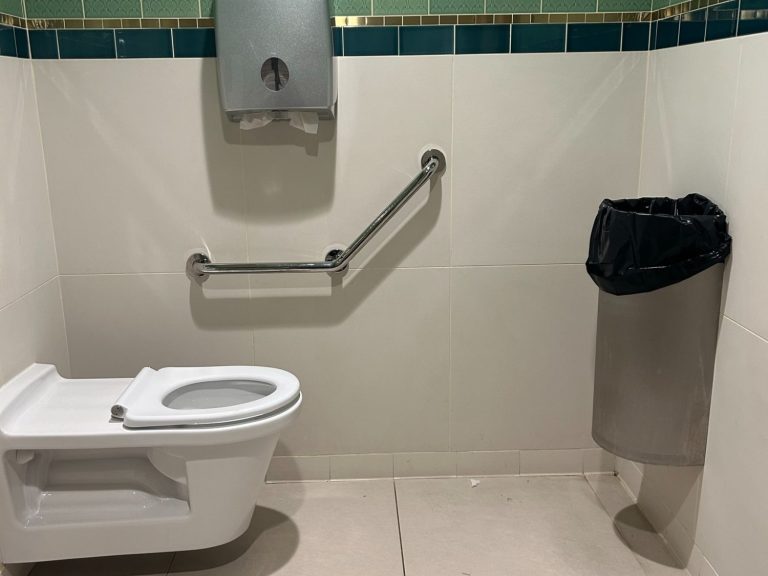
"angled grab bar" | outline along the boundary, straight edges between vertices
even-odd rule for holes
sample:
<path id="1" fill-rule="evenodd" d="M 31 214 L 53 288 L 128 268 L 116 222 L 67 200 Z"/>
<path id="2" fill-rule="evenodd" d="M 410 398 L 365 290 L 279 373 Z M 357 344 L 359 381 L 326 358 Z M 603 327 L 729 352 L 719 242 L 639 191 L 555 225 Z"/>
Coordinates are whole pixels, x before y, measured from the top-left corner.
<path id="1" fill-rule="evenodd" d="M 422 160 L 422 170 L 407 186 L 345 250 L 335 250 L 330 252 L 322 262 L 285 262 L 263 263 L 213 263 L 207 255 L 202 253 L 193 254 L 187 261 L 187 270 L 189 275 L 203 280 L 211 275 L 286 273 L 303 273 L 316 272 L 335 273 L 343 271 L 348 267 L 349 262 L 391 219 L 432 176 L 443 171 L 446 166 L 446 158 L 440 150 L 432 149 L 424 153 Z"/>

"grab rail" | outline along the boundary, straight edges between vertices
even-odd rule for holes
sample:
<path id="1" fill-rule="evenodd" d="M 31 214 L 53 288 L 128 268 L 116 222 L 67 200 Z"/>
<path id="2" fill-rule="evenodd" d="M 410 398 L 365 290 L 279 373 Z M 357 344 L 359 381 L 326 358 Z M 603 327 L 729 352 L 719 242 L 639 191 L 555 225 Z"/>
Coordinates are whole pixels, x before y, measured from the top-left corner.
<path id="1" fill-rule="evenodd" d="M 346 270 L 349 262 L 384 226 L 432 176 L 444 170 L 446 166 L 446 158 L 440 150 L 432 149 L 424 153 L 422 160 L 422 170 L 408 185 L 345 250 L 332 250 L 323 262 L 285 262 L 263 263 L 213 263 L 207 255 L 202 253 L 193 254 L 187 261 L 187 271 L 190 276 L 204 279 L 211 275 L 285 273 L 304 273 L 315 272 L 336 273 Z"/>

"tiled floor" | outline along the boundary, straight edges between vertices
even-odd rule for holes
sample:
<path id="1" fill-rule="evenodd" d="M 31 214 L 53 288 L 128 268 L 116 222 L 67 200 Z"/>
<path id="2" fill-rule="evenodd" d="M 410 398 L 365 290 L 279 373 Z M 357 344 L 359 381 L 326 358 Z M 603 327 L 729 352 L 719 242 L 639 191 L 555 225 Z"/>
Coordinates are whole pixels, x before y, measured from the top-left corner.
<path id="1" fill-rule="evenodd" d="M 465 478 L 382 480 L 311 483 L 272 484 L 265 487 L 251 527 L 245 535 L 229 545 L 203 551 L 136 557 L 72 561 L 37 564 L 31 576 L 162 576 L 167 574 L 192 576 L 418 576 L 662 576 L 688 574 L 677 567 L 661 541 L 614 476 L 528 477 L 480 478 L 476 484 Z"/>

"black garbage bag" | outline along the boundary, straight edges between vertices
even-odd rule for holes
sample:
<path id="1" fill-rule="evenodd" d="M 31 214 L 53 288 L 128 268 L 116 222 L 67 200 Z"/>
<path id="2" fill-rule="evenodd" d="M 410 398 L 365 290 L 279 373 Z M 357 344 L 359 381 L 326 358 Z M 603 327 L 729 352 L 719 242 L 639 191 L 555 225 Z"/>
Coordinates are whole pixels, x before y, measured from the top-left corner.
<path id="1" fill-rule="evenodd" d="M 660 198 L 645 198 L 602 201 L 593 226 L 587 264 L 587 271 L 599 288 L 611 294 L 622 295 L 648 292 L 680 282 L 724 261 L 730 253 L 732 240 L 728 232 L 727 218 L 720 208 L 705 197 L 697 194 L 692 194 L 680 199 Z"/>

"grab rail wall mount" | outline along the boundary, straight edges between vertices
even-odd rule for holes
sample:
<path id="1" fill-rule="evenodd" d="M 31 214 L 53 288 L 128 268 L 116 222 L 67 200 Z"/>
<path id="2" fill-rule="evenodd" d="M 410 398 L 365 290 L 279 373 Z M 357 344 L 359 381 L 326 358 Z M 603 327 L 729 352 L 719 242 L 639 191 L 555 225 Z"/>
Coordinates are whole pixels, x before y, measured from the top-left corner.
<path id="1" fill-rule="evenodd" d="M 195 253 L 187 260 L 187 275 L 199 281 L 203 281 L 211 275 L 234 275 L 288 273 L 317 273 L 322 272 L 331 274 L 343 272 L 348 268 L 349 262 L 400 210 L 431 177 L 445 170 L 447 163 L 444 153 L 437 149 L 428 149 L 421 158 L 422 170 L 406 187 L 345 250 L 333 250 L 328 253 L 324 261 L 308 262 L 237 263 L 213 263 L 205 253 Z"/>

